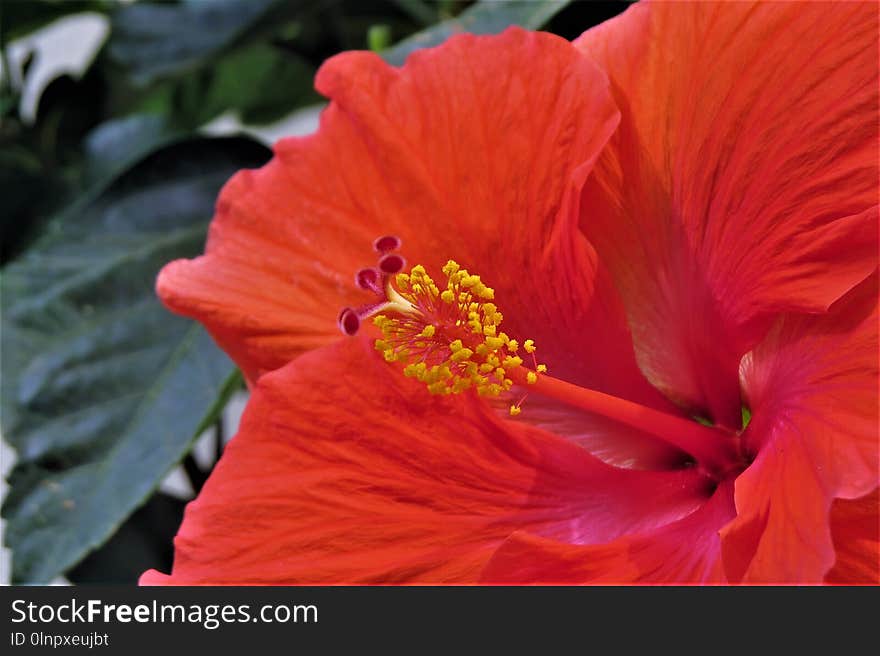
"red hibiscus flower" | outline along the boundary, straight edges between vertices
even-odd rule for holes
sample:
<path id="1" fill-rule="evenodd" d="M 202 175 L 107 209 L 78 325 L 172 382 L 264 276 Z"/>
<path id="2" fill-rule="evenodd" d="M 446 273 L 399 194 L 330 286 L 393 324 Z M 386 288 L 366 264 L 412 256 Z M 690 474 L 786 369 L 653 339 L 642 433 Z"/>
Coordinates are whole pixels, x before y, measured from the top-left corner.
<path id="1" fill-rule="evenodd" d="M 315 136 L 281 141 L 267 167 L 235 175 L 221 195 L 204 257 L 168 264 L 157 286 L 170 309 L 200 319 L 243 369 L 253 389 L 241 426 L 179 529 L 173 573 L 146 572 L 142 583 L 503 582 L 832 582 L 878 580 L 877 233 L 877 14 L 874 6 L 695 4 L 635 6 L 571 44 L 553 36 L 512 29 L 497 37 L 458 36 L 394 69 L 370 53 L 343 53 L 324 64 L 315 86 L 331 100 Z M 421 265 L 405 273 L 402 255 Z"/>

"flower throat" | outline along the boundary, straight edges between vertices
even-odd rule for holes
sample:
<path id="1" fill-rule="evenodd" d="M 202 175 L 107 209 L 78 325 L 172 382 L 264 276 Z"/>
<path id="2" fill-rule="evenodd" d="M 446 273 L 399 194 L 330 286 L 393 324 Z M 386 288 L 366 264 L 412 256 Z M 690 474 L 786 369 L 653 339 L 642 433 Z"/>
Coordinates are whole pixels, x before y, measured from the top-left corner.
<path id="1" fill-rule="evenodd" d="M 423 382 L 432 394 L 443 395 L 463 393 L 471 389 L 481 396 L 514 395 L 514 386 L 530 389 L 568 404 L 627 424 L 677 447 L 694 457 L 703 468 L 717 476 L 741 465 L 734 442 L 726 432 L 593 390 L 584 388 L 547 376 L 547 366 L 536 361 L 536 345 L 531 338 L 521 343 L 499 329 L 504 317 L 494 302 L 495 292 L 479 278 L 450 259 L 441 269 L 445 282 L 438 285 L 421 264 L 404 273 L 405 259 L 395 252 L 402 245 L 399 237 L 387 236 L 375 240 L 374 248 L 380 255 L 377 267 L 359 270 L 355 279 L 357 286 L 375 293 L 376 301 L 357 308 L 344 308 L 337 319 L 343 334 L 354 336 L 363 321 L 369 317 L 382 333 L 374 345 L 387 362 L 402 365 L 403 374 Z M 510 416 L 520 415 L 526 395 L 519 391 L 520 399 L 509 406 Z M 531 368 L 524 363 L 521 353 L 527 357 Z"/>

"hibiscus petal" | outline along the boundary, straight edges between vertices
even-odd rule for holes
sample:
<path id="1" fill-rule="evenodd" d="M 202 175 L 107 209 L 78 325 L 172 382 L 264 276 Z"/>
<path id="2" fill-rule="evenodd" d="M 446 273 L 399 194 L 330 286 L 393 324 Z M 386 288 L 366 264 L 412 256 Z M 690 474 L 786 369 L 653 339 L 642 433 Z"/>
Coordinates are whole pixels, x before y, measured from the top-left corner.
<path id="1" fill-rule="evenodd" d="M 623 429 L 618 422 L 590 412 L 579 410 L 555 399 L 532 392 L 527 388 L 515 388 L 510 396 L 501 396 L 491 402 L 502 415 L 508 415 L 511 399 L 525 398 L 523 406 L 526 410 L 518 419 L 547 431 L 563 436 L 586 449 L 593 455 L 614 466 L 647 470 L 675 469 L 693 463 L 693 458 L 688 454 L 651 435 L 635 429 Z M 646 405 L 659 406 L 671 414 L 676 414 L 676 409 L 656 403 L 642 401 Z M 631 398 L 632 394 L 618 393 L 618 397 Z M 586 387 L 604 388 L 602 384 L 593 384 Z M 554 375 L 559 377 L 559 372 L 553 371 Z"/>
<path id="2" fill-rule="evenodd" d="M 632 583 L 722 583 L 726 581 L 722 565 L 719 531 L 734 515 L 733 486 L 729 481 L 721 484 L 711 498 L 700 508 L 686 517 L 652 531 L 622 537 L 607 544 L 584 546 L 568 544 L 519 532 L 513 535 L 496 551 L 482 575 L 482 581 L 492 583 L 522 583 L 573 584 L 594 583 L 609 584 Z"/>
<path id="3" fill-rule="evenodd" d="M 308 353 L 284 368 L 261 377 L 243 417 L 242 426 L 196 500 L 189 505 L 176 541 L 175 565 L 169 578 L 152 571 L 144 575 L 143 583 L 173 583 L 474 582 L 494 550 L 516 529 L 567 542 L 604 542 L 631 531 L 647 531 L 691 513 L 710 494 L 706 481 L 693 469 L 664 472 L 645 472 L 609 467 L 569 441 L 518 422 L 499 419 L 476 395 L 436 397 L 380 360 L 366 340 L 357 338 Z"/>
<path id="4" fill-rule="evenodd" d="M 878 487 L 867 496 L 855 500 L 835 499 L 831 511 L 831 528 L 836 557 L 834 566 L 825 577 L 825 582 L 845 584 L 863 583 L 880 584 L 880 509 L 878 509 Z"/>
<path id="5" fill-rule="evenodd" d="M 877 278 L 876 273 L 834 304 L 825 316 L 788 315 L 777 323 L 760 346 L 742 360 L 743 385 L 753 417 L 744 437 L 746 449 L 758 457 L 736 481 L 737 519 L 724 529 L 725 567 L 731 580 L 770 582 L 820 582 L 834 562 L 835 555 L 828 515 L 834 498 L 852 499 L 866 495 L 878 486 L 878 381 Z"/>
<path id="6" fill-rule="evenodd" d="M 384 234 L 402 236 L 405 256 L 434 272 L 452 257 L 494 286 L 507 317 L 516 329 L 547 321 L 569 328 L 567 341 L 558 347 L 559 361 L 572 361 L 571 348 L 604 354 L 618 350 L 627 353 L 632 366 L 606 366 L 622 386 L 653 393 L 636 368 L 624 321 L 601 323 L 614 340 L 600 347 L 582 332 L 593 285 L 595 255 L 571 218 L 571 203 L 619 119 L 604 74 L 562 38 L 514 29 L 492 37 L 455 36 L 439 47 L 414 53 L 401 70 L 388 66 L 374 53 L 346 52 L 329 60 L 318 73 L 315 87 L 333 100 L 322 116 L 320 131 L 311 137 L 285 139 L 276 146 L 274 159 L 261 170 L 240 172 L 223 188 L 204 257 L 171 263 L 159 276 L 158 292 L 169 308 L 202 321 L 253 381 L 260 373 L 280 367 L 302 352 L 339 338 L 336 320 L 340 307 L 368 302 L 372 297 L 352 284 L 356 270 L 373 264 L 372 239 Z M 549 331 L 528 336 L 551 343 Z"/>
<path id="7" fill-rule="evenodd" d="M 741 356 L 755 345 L 780 311 L 820 312 L 870 274 L 877 265 L 878 84 L 876 7 L 869 3 L 738 3 L 639 3 L 620 16 L 585 33 L 575 43 L 607 70 L 622 114 L 621 125 L 584 188 L 581 226 L 615 279 L 631 323 L 639 362 L 647 377 L 674 400 L 737 429 L 740 409 L 737 370 Z"/>

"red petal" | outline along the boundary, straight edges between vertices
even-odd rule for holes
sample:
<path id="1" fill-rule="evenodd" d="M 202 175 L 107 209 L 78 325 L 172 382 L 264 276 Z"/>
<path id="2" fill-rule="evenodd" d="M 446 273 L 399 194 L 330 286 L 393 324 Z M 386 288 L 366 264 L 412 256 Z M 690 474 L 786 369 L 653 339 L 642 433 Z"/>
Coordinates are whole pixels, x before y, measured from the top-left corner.
<path id="1" fill-rule="evenodd" d="M 756 344 L 778 312 L 823 311 L 877 267 L 878 85 L 876 6 L 869 3 L 639 3 L 618 17 L 584 34 L 575 44 L 607 69 L 622 116 L 621 125 L 584 189 L 581 226 L 616 279 L 632 326 L 638 361 L 649 380 L 681 403 L 738 429 L 740 408 L 737 369 L 741 356 Z"/>
<path id="2" fill-rule="evenodd" d="M 380 235 L 401 236 L 406 259 L 435 271 L 452 257 L 494 286 L 502 309 L 514 330 L 551 322 L 568 336 L 555 353 L 561 362 L 585 351 L 629 353 L 630 369 L 606 367 L 623 385 L 651 390 L 636 369 L 623 321 L 600 330 L 614 334 L 615 343 L 600 346 L 583 334 L 596 259 L 571 219 L 571 204 L 619 119 L 602 73 L 564 40 L 551 35 L 512 29 L 493 37 L 455 36 L 440 47 L 415 53 L 401 70 L 388 66 L 375 54 L 355 51 L 334 57 L 320 69 L 315 86 L 333 101 L 323 114 L 319 132 L 314 137 L 285 139 L 276 146 L 276 157 L 261 170 L 238 173 L 221 194 L 205 257 L 170 264 L 159 277 L 158 293 L 173 310 L 200 319 L 251 378 L 281 366 L 300 353 L 338 338 L 336 319 L 340 307 L 355 306 L 372 298 L 351 284 L 356 271 L 373 263 L 372 241 Z M 527 335 L 549 347 L 556 328 Z"/>
<path id="3" fill-rule="evenodd" d="M 474 582 L 494 550 L 514 531 L 523 530 L 555 539 L 581 543 L 604 542 L 631 531 L 647 531 L 691 513 L 707 495 L 706 482 L 693 470 L 644 472 L 608 467 L 571 442 L 515 421 L 499 420 L 477 396 L 432 397 L 424 388 L 379 359 L 366 340 L 354 339 L 305 355 L 287 367 L 261 378 L 245 413 L 240 433 L 231 443 L 196 501 L 189 505 L 176 542 L 175 566 L 168 583 Z M 162 577 L 151 571 L 142 581 L 156 584 Z"/>
<path id="4" fill-rule="evenodd" d="M 835 564 L 825 577 L 825 582 L 845 584 L 868 583 L 876 585 L 880 584 L 880 510 L 878 510 L 878 489 L 866 496 L 855 500 L 838 499 L 834 501 L 831 511 L 831 527 L 836 556 Z"/>
<path id="5" fill-rule="evenodd" d="M 686 517 L 652 531 L 623 537 L 604 545 L 577 546 L 521 533 L 514 534 L 495 553 L 482 575 L 482 581 L 496 583 L 521 583 L 525 582 L 555 584 L 610 583 L 718 583 L 726 581 L 721 560 L 721 547 L 718 531 L 734 516 L 732 483 L 722 484 L 702 507 Z"/>
<path id="6" fill-rule="evenodd" d="M 775 326 L 762 344 L 742 361 L 743 387 L 754 416 L 744 436 L 747 450 L 759 453 L 753 464 L 736 480 L 737 519 L 724 530 L 725 565 L 730 579 L 765 582 L 820 582 L 835 560 L 828 515 L 834 498 L 857 498 L 878 487 L 878 387 L 877 278 L 876 274 L 834 304 L 826 316 L 788 315 Z"/>
<path id="7" fill-rule="evenodd" d="M 514 388 L 513 399 L 525 397 L 524 414 L 517 419 L 571 440 L 605 462 L 620 467 L 648 470 L 674 469 L 693 461 L 692 457 L 649 434 L 627 427 L 623 427 L 617 422 L 594 413 L 579 410 L 557 400 L 532 392 L 527 388 Z M 678 413 L 677 407 L 659 404 L 649 396 L 647 401 L 643 398 L 642 403 L 663 409 L 672 414 Z M 493 402 L 503 416 L 508 414 L 510 398 L 501 397 Z M 629 393 L 617 393 L 619 397 L 632 398 L 641 390 L 637 387 Z M 608 386 L 597 383 L 585 387 L 604 388 Z M 553 375 L 558 377 L 558 372 L 554 371 Z"/>

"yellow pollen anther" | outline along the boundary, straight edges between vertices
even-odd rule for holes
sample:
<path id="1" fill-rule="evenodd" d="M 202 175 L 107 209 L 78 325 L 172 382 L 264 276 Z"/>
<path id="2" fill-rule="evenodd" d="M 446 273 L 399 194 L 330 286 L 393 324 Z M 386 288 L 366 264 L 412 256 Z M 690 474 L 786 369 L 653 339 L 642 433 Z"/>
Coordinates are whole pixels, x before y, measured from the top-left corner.
<path id="1" fill-rule="evenodd" d="M 472 350 L 467 348 L 463 348 L 453 353 L 450 359 L 454 362 L 459 363 L 464 362 L 470 359 L 473 354 Z"/>
<path id="2" fill-rule="evenodd" d="M 515 368 L 522 364 L 522 359 L 517 356 L 513 356 L 507 355 L 501 365 L 506 369 L 510 369 Z"/>
<path id="3" fill-rule="evenodd" d="M 529 371 L 527 374 L 527 383 L 530 384 L 535 384 L 537 381 L 537 375 L 535 372 Z"/>
<path id="4" fill-rule="evenodd" d="M 547 371 L 547 365 L 545 364 L 538 364 L 536 368 L 537 372 L 542 373 L 546 373 Z"/>
<path id="5" fill-rule="evenodd" d="M 500 349 L 504 345 L 503 338 L 491 336 L 486 338 L 484 342 L 489 349 L 493 351 Z"/>
<path id="6" fill-rule="evenodd" d="M 384 313 L 374 317 L 373 322 L 383 334 L 374 344 L 387 362 L 400 362 L 405 376 L 416 379 L 426 385 L 431 393 L 438 395 L 457 394 L 473 388 L 481 396 L 497 396 L 513 387 L 513 380 L 507 376 L 510 371 L 522 365 L 523 359 L 516 354 L 521 343 L 498 329 L 504 317 L 494 302 L 494 290 L 483 283 L 480 277 L 463 269 L 452 259 L 441 268 L 446 281 L 437 286 L 423 265 L 416 265 L 407 273 L 400 273 L 393 277 L 395 286 L 388 280 L 385 292 L 387 301 L 379 308 Z M 534 340 L 525 340 L 521 345 L 529 354 L 534 351 Z M 513 417 L 522 411 L 518 404 L 509 409 Z M 526 374 L 530 383 L 534 372 Z"/>
<path id="7" fill-rule="evenodd" d="M 449 260 L 441 269 L 443 274 L 449 277 L 458 272 L 460 267 L 455 261 Z"/>

